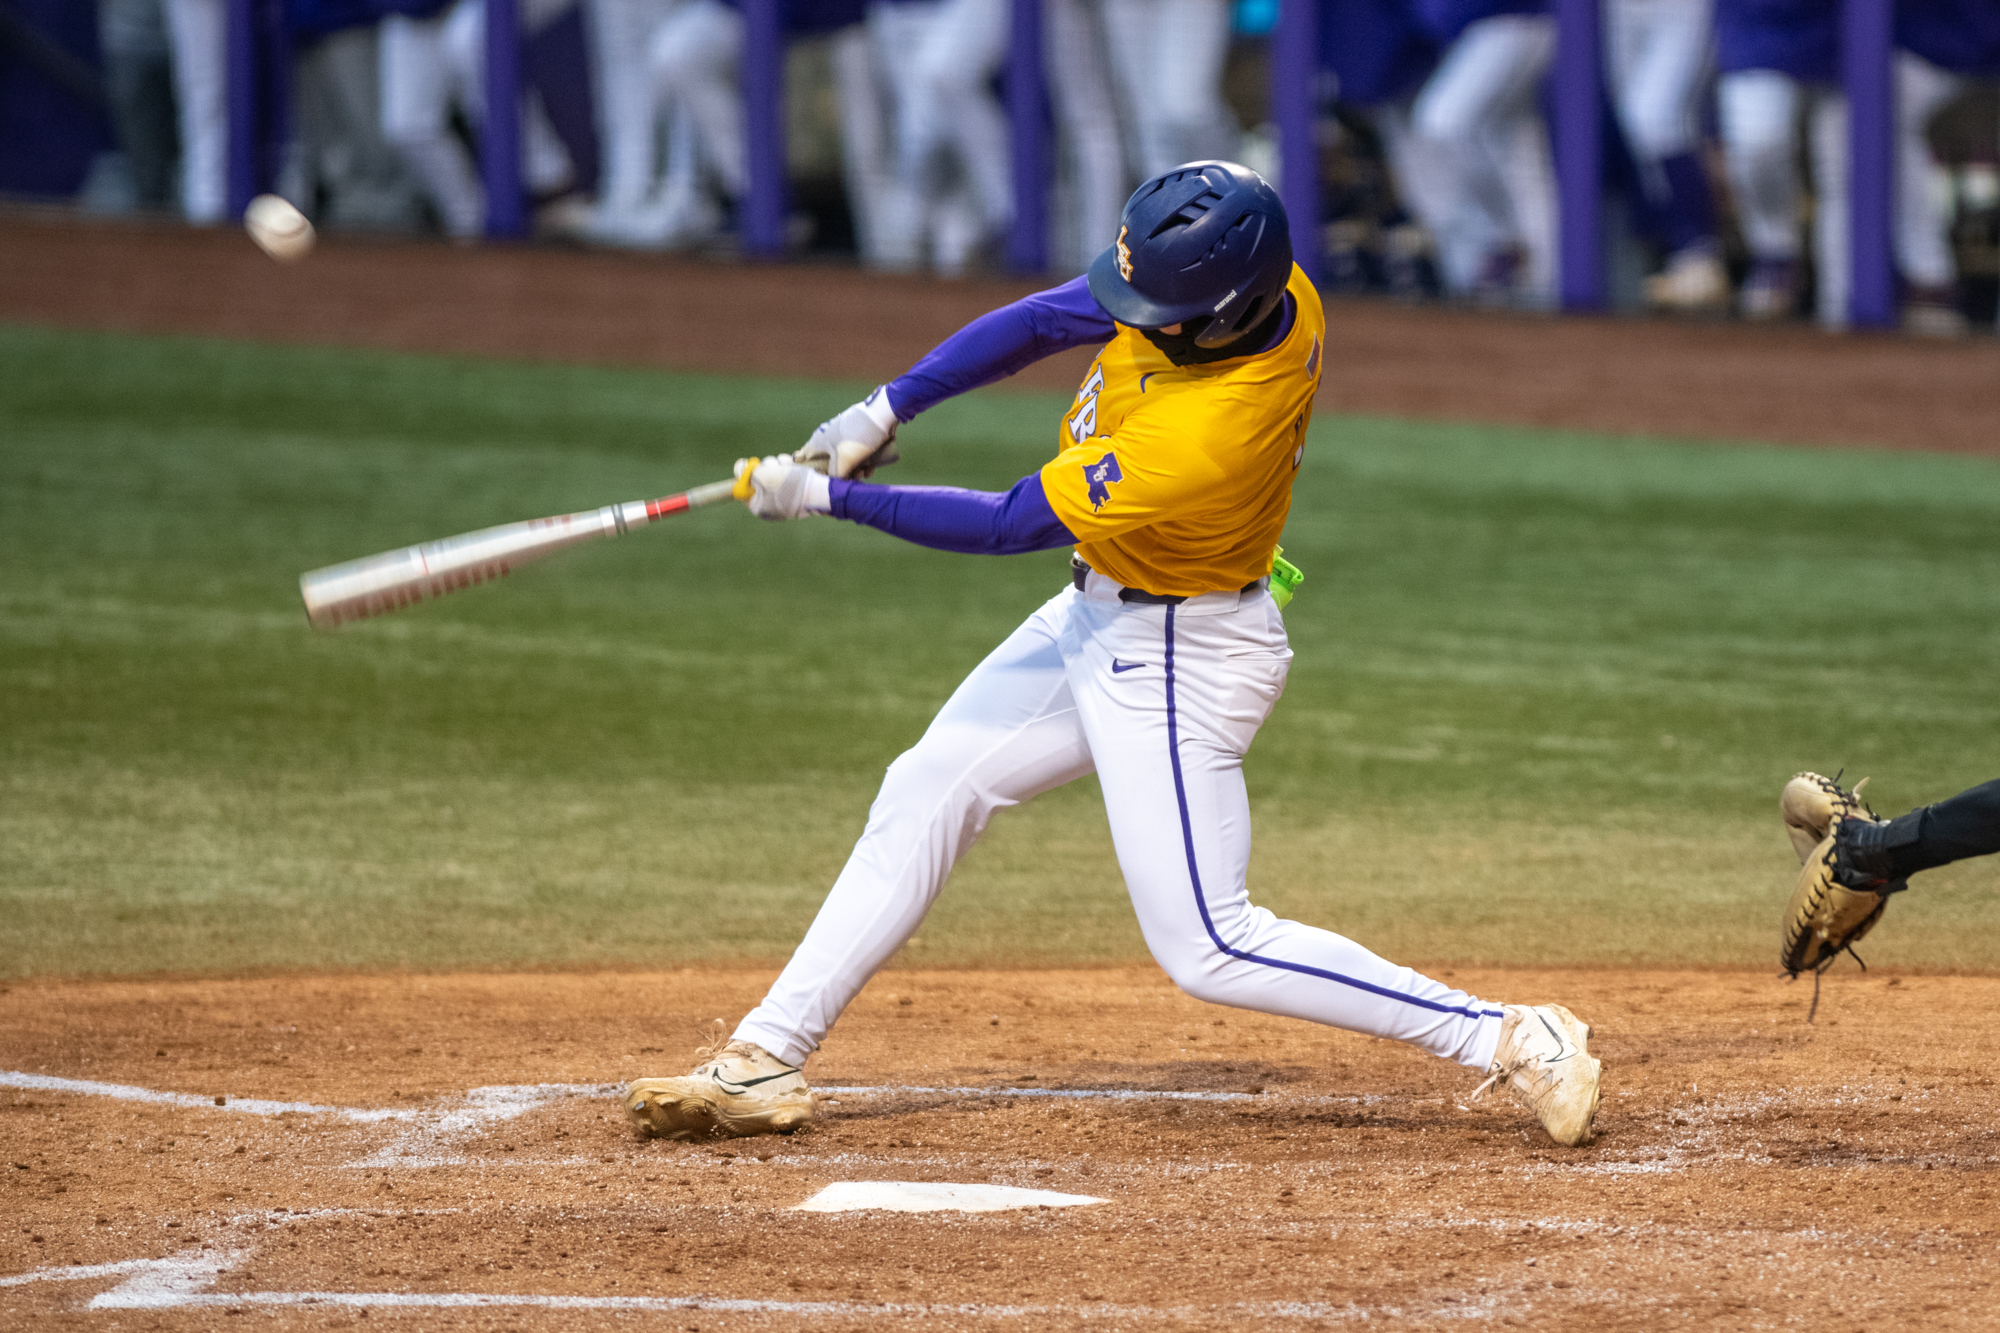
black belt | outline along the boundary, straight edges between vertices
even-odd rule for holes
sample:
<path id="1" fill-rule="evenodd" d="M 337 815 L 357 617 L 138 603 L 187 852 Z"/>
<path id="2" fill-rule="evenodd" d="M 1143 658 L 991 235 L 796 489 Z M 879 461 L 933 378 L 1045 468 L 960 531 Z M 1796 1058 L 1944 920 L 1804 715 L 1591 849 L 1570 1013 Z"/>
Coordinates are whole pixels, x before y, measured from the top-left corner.
<path id="1" fill-rule="evenodd" d="M 1154 593 L 1135 588 L 1121 586 L 1118 596 L 1122 602 L 1141 604 L 1179 605 L 1190 599 L 1186 596 Z M 1087 576 L 1092 572 L 1091 568 L 1079 558 L 1073 556 L 1071 568 L 1073 586 L 1080 592 L 1085 590 Z M 1260 578 L 1247 584 L 1238 591 L 1245 594 L 1257 590 L 1263 585 Z"/>

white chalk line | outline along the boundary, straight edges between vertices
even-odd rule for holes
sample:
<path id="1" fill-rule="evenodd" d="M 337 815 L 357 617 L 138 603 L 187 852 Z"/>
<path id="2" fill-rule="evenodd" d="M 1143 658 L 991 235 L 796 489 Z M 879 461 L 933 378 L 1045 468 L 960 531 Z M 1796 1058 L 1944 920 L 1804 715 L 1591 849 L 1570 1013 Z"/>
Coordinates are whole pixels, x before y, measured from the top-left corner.
<path id="1" fill-rule="evenodd" d="M 428 1169 L 469 1164 L 470 1159 L 454 1150 L 468 1138 L 544 1106 L 565 1100 L 618 1097 L 623 1084 L 574 1084 L 552 1083 L 476 1087 L 463 1094 L 461 1104 L 448 1108 L 355 1108 L 276 1100 L 222 1098 L 115 1083 L 0 1070 L 0 1087 L 101 1097 L 149 1104 L 270 1117 L 289 1115 L 321 1116 L 358 1124 L 401 1123 L 410 1127 L 373 1153 L 344 1165 L 349 1169 Z M 1081 1089 L 838 1085 L 817 1089 L 825 1099 L 911 1096 L 1097 1099 L 1124 1101 L 1147 1099 L 1206 1101 L 1244 1100 L 1255 1095 L 1246 1093 Z"/>
<path id="2" fill-rule="evenodd" d="M 404 1123 L 411 1127 L 371 1154 L 344 1165 L 350 1169 L 422 1169 L 466 1165 L 473 1161 L 452 1149 L 474 1135 L 548 1105 L 573 1099 L 616 1098 L 624 1084 L 547 1083 L 474 1087 L 463 1094 L 461 1104 L 447 1108 L 357 1108 L 275 1100 L 226 1098 L 219 1106 L 214 1097 L 114 1083 L 0 1070 L 0 1087 L 101 1097 L 184 1108 L 271 1117 L 290 1115 L 325 1116 L 357 1124 Z M 827 1085 L 814 1089 L 823 1099 L 914 1097 L 977 1099 L 1057 1099 L 1061 1100 L 1221 1102 L 1270 1101 L 1293 1105 L 1366 1105 L 1390 1100 L 1373 1094 L 1288 1097 L 1283 1094 L 1178 1090 L 1033 1088 L 963 1085 Z M 1691 1165 L 1677 1152 L 1664 1161 L 1538 1164 L 1540 1170 L 1564 1173 L 1633 1174 L 1677 1174 Z M 1445 1098 L 1401 1099 L 1437 1103 Z M 1468 1114 L 1478 1109 L 1460 1105 Z"/>
<path id="3" fill-rule="evenodd" d="M 517 1118 L 533 1110 L 558 1101 L 607 1095 L 618 1085 L 540 1084 L 532 1085 L 502 1085 L 473 1088 L 465 1094 L 467 1104 L 404 1133 L 373 1155 L 345 1165 L 351 1168 L 425 1168 L 464 1164 L 468 1159 L 450 1152 L 450 1146 L 479 1132 Z"/>
<path id="4" fill-rule="evenodd" d="M 160 1090 L 133 1085 L 0 1070 L 0 1087 L 93 1096 L 202 1110 L 216 1110 L 267 1117 L 287 1115 L 324 1115 L 360 1123 L 433 1120 L 432 1129 L 440 1133 L 495 1120 L 508 1120 L 548 1103 L 574 1098 L 617 1097 L 625 1085 L 548 1083 L 476 1087 L 465 1092 L 466 1106 L 443 1113 L 417 1108 L 362 1108 L 260 1099 L 232 1098 Z M 1241 1101 L 1259 1097 L 1254 1093 L 1126 1089 L 1087 1089 L 898 1085 L 829 1085 L 814 1089 L 822 1097 L 919 1096 L 1084 1099 L 1111 1100 Z M 1363 1098 L 1319 1098 L 1314 1100 L 1357 1102 Z"/>
<path id="5" fill-rule="evenodd" d="M 706 1297 L 603 1297 L 482 1293 L 361 1293 L 301 1291 L 244 1293 L 237 1295 L 201 1293 L 112 1302 L 101 1296 L 90 1303 L 89 1309 L 169 1309 L 323 1305 L 341 1308 L 449 1309 L 512 1307 L 652 1313 L 688 1312 L 749 1313 L 851 1319 L 857 1317 L 925 1318 L 946 1317 L 1002 1319 L 1049 1317 L 1167 1321 L 1222 1317 L 1281 1319 L 1370 1319 L 1377 1312 L 1360 1307 L 1283 1303 L 1227 1306 L 1218 1308 L 1102 1305 L 876 1304 L 845 1302 L 787 1302 Z M 1448 1308 L 1429 1315 L 1444 1318 L 1456 1312 Z M 1466 1311 L 1460 1317 L 1484 1317 L 1484 1312 Z"/>
<path id="6" fill-rule="evenodd" d="M 525 1308 L 645 1313 L 705 1312 L 784 1315 L 796 1318 L 923 1318 L 946 1317 L 998 1319 L 1064 1317 L 1081 1322 L 1096 1319 L 1167 1321 L 1221 1316 L 1256 1319 L 1367 1319 L 1380 1312 L 1359 1306 L 1292 1302 L 1231 1305 L 1219 1308 L 1134 1306 L 1110 1304 L 871 1303 L 847 1301 L 781 1301 L 696 1295 L 676 1297 L 556 1295 L 535 1293 L 290 1291 L 216 1292 L 208 1289 L 221 1275 L 250 1258 L 245 1251 L 191 1252 L 166 1258 L 44 1269 L 0 1280 L 0 1285 L 89 1280 L 123 1275 L 127 1280 L 87 1302 L 88 1310 L 154 1310 L 324 1306 L 347 1309 L 424 1309 Z M 1448 1308 L 1437 1314 L 1462 1313 Z"/>
<path id="7" fill-rule="evenodd" d="M 0 1287 L 9 1287 L 44 1281 L 61 1281 L 84 1280 L 127 1274 L 150 1268 L 163 1260 L 140 1259 L 89 1265 L 73 1265 L 31 1270 L 25 1273 L 0 1276 Z"/>
<path id="8" fill-rule="evenodd" d="M 364 1123 L 417 1118 L 423 1113 L 412 1109 L 368 1109 L 333 1107 L 309 1103 L 226 1098 L 219 1103 L 215 1096 L 162 1091 L 137 1086 L 33 1074 L 19 1071 L 0 1071 L 0 1087 L 95 1096 L 196 1109 L 218 1110 L 269 1117 L 290 1114 L 329 1115 Z"/>
<path id="9" fill-rule="evenodd" d="M 970 1097 L 1007 1097 L 1076 1099 L 1222 1101 L 1251 1100 L 1260 1095 L 1251 1093 L 1120 1089 L 1080 1089 L 956 1086 L 882 1085 L 878 1086 L 824 1086 L 813 1089 L 820 1096 L 927 1095 Z M 1358 1100 L 1350 1097 L 1327 1100 Z"/>

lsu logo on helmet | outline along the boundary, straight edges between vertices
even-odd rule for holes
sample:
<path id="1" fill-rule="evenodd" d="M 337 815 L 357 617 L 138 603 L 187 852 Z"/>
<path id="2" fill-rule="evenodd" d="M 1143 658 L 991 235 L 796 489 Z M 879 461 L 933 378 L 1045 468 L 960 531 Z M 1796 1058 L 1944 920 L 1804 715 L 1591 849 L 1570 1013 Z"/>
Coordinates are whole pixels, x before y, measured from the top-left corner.
<path id="1" fill-rule="evenodd" d="M 1122 225 L 1115 244 L 1116 260 L 1121 277 L 1128 282 L 1132 279 L 1133 267 L 1131 255 L 1126 239 L 1128 229 Z"/>
<path id="2" fill-rule="evenodd" d="M 1085 465 L 1084 469 L 1088 488 L 1088 499 L 1095 513 L 1111 500 L 1109 486 L 1123 480 L 1122 472 L 1114 453 L 1108 453 L 1095 463 Z"/>

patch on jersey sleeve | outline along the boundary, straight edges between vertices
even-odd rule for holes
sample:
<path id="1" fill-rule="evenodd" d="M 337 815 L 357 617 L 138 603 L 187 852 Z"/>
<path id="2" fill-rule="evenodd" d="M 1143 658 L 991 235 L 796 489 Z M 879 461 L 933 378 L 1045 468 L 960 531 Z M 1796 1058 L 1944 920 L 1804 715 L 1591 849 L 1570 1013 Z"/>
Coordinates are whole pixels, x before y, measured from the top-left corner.
<path id="1" fill-rule="evenodd" d="M 1111 500 L 1109 486 L 1124 480 L 1115 453 L 1106 453 L 1098 462 L 1083 465 L 1088 488 L 1088 499 L 1095 513 Z"/>
<path id="2" fill-rule="evenodd" d="M 1309 377 L 1316 377 L 1319 371 L 1321 356 L 1321 347 L 1319 335 L 1315 334 L 1312 339 L 1310 354 L 1306 364 L 1306 372 Z"/>

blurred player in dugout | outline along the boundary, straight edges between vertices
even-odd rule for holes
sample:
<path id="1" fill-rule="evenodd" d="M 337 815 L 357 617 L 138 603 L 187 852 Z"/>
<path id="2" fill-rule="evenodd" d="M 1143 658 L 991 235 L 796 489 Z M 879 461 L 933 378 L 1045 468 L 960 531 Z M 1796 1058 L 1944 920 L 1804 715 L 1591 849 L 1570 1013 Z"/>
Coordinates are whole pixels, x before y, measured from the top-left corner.
<path id="1" fill-rule="evenodd" d="M 1557 36 L 1547 0 L 1321 0 L 1321 55 L 1341 102 L 1367 113 L 1379 134 L 1401 199 L 1429 233 L 1445 293 L 1484 304 L 1545 308 L 1553 303 L 1557 253 L 1555 177 L 1542 103 Z M 1665 255 L 1660 271 L 1646 285 L 1649 302 L 1667 309 L 1711 309 L 1727 304 L 1728 292 L 1707 178 L 1699 157 L 1700 113 L 1709 67 L 1711 0 L 1604 0 L 1606 82 L 1639 179 L 1640 222 Z"/>
<path id="2" fill-rule="evenodd" d="M 1009 128 L 995 85 L 1009 45 L 1010 0 L 789 0 L 781 12 L 790 38 L 831 34 L 848 197 L 863 258 L 876 267 L 958 273 L 996 255 L 1013 220 Z M 1044 0 L 1046 74 L 1062 152 L 1057 266 L 1080 270 L 1089 257 L 1087 239 L 1111 233 L 1131 184 L 1185 160 L 1234 154 L 1240 132 L 1220 92 L 1231 32 L 1229 0 Z M 591 233 L 604 243 L 659 247 L 699 244 L 713 237 L 748 176 L 739 79 L 744 20 L 731 0 L 590 0 L 606 175 Z"/>
<path id="3" fill-rule="evenodd" d="M 1637 177 L 1640 223 L 1664 257 L 1645 294 L 1660 309 L 1720 310 L 1731 300 L 1700 143 L 1713 104 L 1731 193 L 1751 263 L 1737 308 L 1752 320 L 1791 315 L 1811 283 L 1822 323 L 1842 325 L 1847 302 L 1846 109 L 1839 88 L 1839 6 L 1828 0 L 1604 0 L 1606 82 Z M 1374 118 L 1401 198 L 1431 236 L 1446 292 L 1479 302 L 1537 307 L 1551 303 L 1556 256 L 1554 180 L 1542 104 L 1555 38 L 1547 0 L 1319 0 L 1322 56 L 1340 100 Z M 831 36 L 848 194 L 862 258 L 877 267 L 959 273 L 995 256 L 1013 218 L 1008 135 L 995 81 L 1007 51 L 1009 0 L 785 0 L 789 37 Z M 484 0 L 285 0 L 304 67 L 319 61 L 329 77 L 301 79 L 300 136 L 282 192 L 310 203 L 313 181 L 338 176 L 333 223 L 406 227 L 420 193 L 455 237 L 483 230 L 484 188 L 451 119 L 482 120 Z M 604 163 L 590 235 L 602 243 L 667 248 L 714 239 L 747 174 L 739 76 L 744 28 L 735 0 L 586 0 Z M 1220 92 L 1231 32 L 1229 0 L 1045 0 L 1046 72 L 1060 140 L 1055 267 L 1080 269 L 1088 237 L 1106 235 L 1133 180 L 1191 158 L 1233 155 L 1241 136 Z M 141 202 L 158 207 L 171 192 L 190 222 L 224 220 L 227 117 L 222 0 L 99 0 L 108 87 Z M 1958 332 L 1955 270 L 1924 132 L 1934 113 L 1974 79 L 2000 77 L 2000 0 L 1897 0 L 1895 253 L 1911 329 Z M 563 189 L 576 172 L 534 94 L 523 97 L 524 177 L 539 195 Z M 576 0 L 522 0 L 524 32 L 541 31 Z M 161 72 L 169 63 L 176 114 L 165 133 Z M 1803 135 L 1813 176 L 1810 208 L 1797 145 Z M 380 47 L 373 69 L 361 74 L 364 46 Z"/>
<path id="4" fill-rule="evenodd" d="M 1751 320 L 1790 316 L 1809 285 L 1799 239 L 1809 213 L 1818 318 L 1830 328 L 1844 325 L 1848 300 L 1846 110 L 1840 87 L 1840 5 L 1831 0 L 1603 0 L 1606 86 L 1635 179 L 1636 227 L 1663 257 L 1644 289 L 1648 304 L 1667 310 L 1722 310 L 1731 300 L 1709 176 L 1702 159 L 1705 120 L 1715 106 L 1730 190 L 1752 263 L 1737 306 Z M 1445 292 L 1488 304 L 1547 305 L 1555 257 L 1555 185 L 1540 107 L 1556 36 L 1546 0 L 1321 0 L 1321 53 L 1342 102 L 1366 111 L 1380 133 L 1400 197 L 1431 235 Z M 1955 270 L 1925 130 L 1940 108 L 1975 79 L 2000 77 L 2000 0 L 1898 0 L 1895 9 L 1895 255 L 1905 294 L 1905 325 L 1918 333 L 1959 332 Z M 1814 189 L 1809 208 L 1797 149 L 1804 129 Z"/>
<path id="5" fill-rule="evenodd" d="M 1817 0 L 1718 0 L 1719 120 L 1728 173 L 1752 266 L 1739 300 L 1745 318 L 1766 319 L 1791 316 L 1806 287 L 1800 236 L 1804 193 L 1796 146 L 1803 121 L 1815 186 L 1811 214 L 1817 317 L 1828 328 L 1845 325 L 1849 293 L 1846 100 L 1841 90 L 1840 7 Z M 1963 329 L 1954 291 L 1957 276 L 1937 193 L 1931 185 L 1932 163 L 1925 132 L 1932 116 L 1972 78 L 2000 77 L 2000 0 L 1898 0 L 1895 11 L 1894 99 L 1895 119 L 1894 253 L 1905 292 L 1905 322 L 1915 333 L 1952 334 Z"/>

